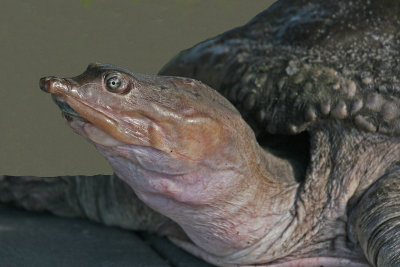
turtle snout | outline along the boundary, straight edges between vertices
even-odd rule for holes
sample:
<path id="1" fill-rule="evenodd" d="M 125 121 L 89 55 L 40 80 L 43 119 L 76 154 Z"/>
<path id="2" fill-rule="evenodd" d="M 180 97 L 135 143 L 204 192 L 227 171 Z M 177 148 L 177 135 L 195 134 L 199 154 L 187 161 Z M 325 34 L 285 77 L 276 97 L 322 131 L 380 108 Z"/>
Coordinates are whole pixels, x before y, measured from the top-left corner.
<path id="1" fill-rule="evenodd" d="M 40 79 L 39 84 L 41 90 L 48 93 L 61 93 L 69 90 L 69 86 L 70 86 L 68 81 L 64 79 L 51 76 L 47 76 L 49 77 L 44 77 Z"/>
<path id="2" fill-rule="evenodd" d="M 46 92 L 50 92 L 50 80 L 56 78 L 54 77 L 44 77 L 40 79 L 39 83 L 40 89 Z"/>

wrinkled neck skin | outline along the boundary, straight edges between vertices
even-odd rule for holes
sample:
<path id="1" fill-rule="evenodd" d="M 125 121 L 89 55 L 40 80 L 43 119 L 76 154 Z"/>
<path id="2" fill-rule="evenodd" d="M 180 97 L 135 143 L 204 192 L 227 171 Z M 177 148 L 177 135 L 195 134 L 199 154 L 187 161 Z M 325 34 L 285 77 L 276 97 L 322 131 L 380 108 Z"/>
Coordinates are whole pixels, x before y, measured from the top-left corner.
<path id="1" fill-rule="evenodd" d="M 252 261 L 256 262 L 278 257 L 280 244 L 274 245 L 291 221 L 290 210 L 293 206 L 297 186 L 273 180 L 265 168 L 271 159 L 257 143 L 251 129 L 240 119 L 240 124 L 233 128 L 227 126 L 223 127 L 223 135 L 230 136 L 203 159 L 193 160 L 169 154 L 149 146 L 126 145 L 106 146 L 94 143 L 97 148 L 111 164 L 116 174 L 131 186 L 139 198 L 155 210 L 169 217 L 180 226 L 193 243 L 223 263 L 239 263 Z M 69 124 L 77 131 L 85 135 L 81 130 L 83 123 L 79 121 L 74 121 Z"/>

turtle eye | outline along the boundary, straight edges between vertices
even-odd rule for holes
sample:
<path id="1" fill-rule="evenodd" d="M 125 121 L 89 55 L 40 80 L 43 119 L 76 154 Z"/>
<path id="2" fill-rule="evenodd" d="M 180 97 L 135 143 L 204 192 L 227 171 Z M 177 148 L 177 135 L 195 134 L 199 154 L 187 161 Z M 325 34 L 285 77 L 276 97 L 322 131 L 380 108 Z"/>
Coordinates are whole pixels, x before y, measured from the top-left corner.
<path id="1" fill-rule="evenodd" d="M 127 86 L 127 84 L 125 81 L 120 75 L 116 74 L 111 74 L 106 77 L 105 82 L 106 88 L 111 92 L 115 92 L 120 93 L 124 92 Z"/>

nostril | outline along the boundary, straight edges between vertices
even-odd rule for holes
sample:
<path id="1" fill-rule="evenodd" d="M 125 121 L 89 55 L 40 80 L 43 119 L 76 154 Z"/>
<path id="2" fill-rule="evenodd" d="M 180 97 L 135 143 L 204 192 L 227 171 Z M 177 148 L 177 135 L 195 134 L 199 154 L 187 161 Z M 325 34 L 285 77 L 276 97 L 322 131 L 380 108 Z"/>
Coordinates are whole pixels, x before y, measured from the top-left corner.
<path id="1" fill-rule="evenodd" d="M 49 77 L 44 77 L 40 79 L 39 83 L 40 89 L 46 92 L 49 92 L 49 88 L 48 83 Z"/>
<path id="2" fill-rule="evenodd" d="M 40 79 L 39 84 L 40 89 L 46 92 L 50 92 L 52 81 L 57 77 L 49 76 L 48 77 L 44 77 Z"/>

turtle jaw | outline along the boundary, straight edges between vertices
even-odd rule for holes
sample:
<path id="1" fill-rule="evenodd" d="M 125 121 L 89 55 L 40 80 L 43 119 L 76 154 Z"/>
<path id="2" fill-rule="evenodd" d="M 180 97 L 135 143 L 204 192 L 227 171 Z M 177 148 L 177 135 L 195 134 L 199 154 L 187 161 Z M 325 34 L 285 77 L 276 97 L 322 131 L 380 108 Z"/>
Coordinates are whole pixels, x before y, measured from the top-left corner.
<path id="1" fill-rule="evenodd" d="M 73 119 L 77 119 L 81 120 L 85 122 L 89 122 L 74 110 L 74 109 L 70 107 L 67 102 L 62 99 L 62 98 L 55 95 L 52 95 L 52 98 L 54 102 L 55 102 L 62 112 L 63 117 L 68 121 L 72 121 Z"/>
<path id="2" fill-rule="evenodd" d="M 61 110 L 63 116 L 66 120 L 70 121 L 74 118 L 82 120 L 87 122 L 88 121 L 79 114 L 64 100 L 60 92 L 65 91 L 70 91 L 72 83 L 69 79 L 64 79 L 51 76 L 47 76 L 49 77 L 44 77 L 40 79 L 39 84 L 40 89 L 45 92 L 51 94 L 53 100 Z"/>
<path id="3" fill-rule="evenodd" d="M 75 104 L 78 108 L 85 104 L 77 105 L 79 101 L 75 100 L 73 96 L 69 95 L 79 86 L 73 79 L 52 77 L 54 76 L 49 76 L 40 79 L 40 89 L 47 93 L 50 93 L 53 100 L 55 102 L 62 112 L 63 117 L 67 120 L 69 126 L 78 134 L 82 136 L 95 145 L 105 146 L 107 147 L 114 146 L 126 145 L 112 136 L 93 123 L 87 118 L 82 115 L 80 111 L 73 108 L 70 106 Z M 100 112 L 96 112 L 92 111 L 92 113 L 98 113 L 98 116 L 108 117 Z"/>

